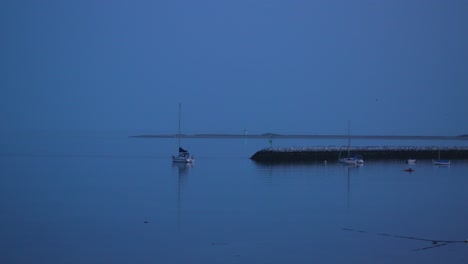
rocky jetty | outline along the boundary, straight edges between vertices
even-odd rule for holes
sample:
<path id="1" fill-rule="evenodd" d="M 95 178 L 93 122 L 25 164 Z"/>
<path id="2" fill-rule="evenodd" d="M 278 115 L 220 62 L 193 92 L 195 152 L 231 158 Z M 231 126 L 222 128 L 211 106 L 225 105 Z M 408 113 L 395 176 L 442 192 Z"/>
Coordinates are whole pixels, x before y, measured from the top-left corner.
<path id="1" fill-rule="evenodd" d="M 421 147 L 405 146 L 401 147 L 387 146 L 369 146 L 365 147 L 350 147 L 350 153 L 362 155 L 365 161 L 370 160 L 405 160 L 410 158 L 415 159 L 438 159 L 440 150 L 440 157 L 443 159 L 468 159 L 468 146 L 450 147 L 439 147 L 429 146 Z M 342 147 L 329 146 L 327 147 L 315 147 L 293 148 L 269 148 L 263 149 L 255 153 L 250 159 L 262 163 L 298 163 L 324 161 L 333 162 L 337 162 L 340 154 L 343 157 L 347 155 L 347 147 Z"/>

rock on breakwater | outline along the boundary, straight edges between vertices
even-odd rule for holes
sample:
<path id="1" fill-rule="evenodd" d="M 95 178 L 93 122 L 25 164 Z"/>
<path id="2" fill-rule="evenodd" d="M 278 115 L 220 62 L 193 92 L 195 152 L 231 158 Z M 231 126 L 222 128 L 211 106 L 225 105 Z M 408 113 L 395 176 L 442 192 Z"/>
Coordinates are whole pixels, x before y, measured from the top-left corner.
<path id="1" fill-rule="evenodd" d="M 358 154 L 363 156 L 364 160 L 384 160 L 407 159 L 411 158 L 416 159 L 437 159 L 440 151 L 440 155 L 442 159 L 468 159 L 468 146 L 448 147 L 443 147 L 427 146 L 423 147 L 405 146 L 401 147 L 387 146 L 369 146 L 365 147 L 351 147 L 350 152 L 354 154 Z M 264 163 L 297 163 L 323 161 L 325 160 L 333 162 L 338 160 L 340 153 L 342 157 L 347 155 L 347 147 L 326 146 L 328 147 L 313 147 L 291 148 L 266 148 L 256 152 L 251 158 L 253 161 Z"/>

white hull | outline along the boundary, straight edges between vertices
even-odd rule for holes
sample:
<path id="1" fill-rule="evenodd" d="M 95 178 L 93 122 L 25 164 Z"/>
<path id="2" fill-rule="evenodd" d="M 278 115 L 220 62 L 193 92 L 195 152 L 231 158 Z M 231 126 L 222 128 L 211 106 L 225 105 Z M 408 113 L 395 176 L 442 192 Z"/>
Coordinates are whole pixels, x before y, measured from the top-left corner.
<path id="1" fill-rule="evenodd" d="M 189 159 L 185 159 L 173 158 L 173 162 L 176 163 L 193 163 L 194 161 L 194 159 L 190 158 Z"/>
<path id="2" fill-rule="evenodd" d="M 339 159 L 340 164 L 341 163 L 348 164 L 357 164 L 357 161 L 353 159 L 343 158 L 344 159 Z"/>
<path id="3" fill-rule="evenodd" d="M 358 164 L 362 164 L 365 162 L 361 159 L 351 158 L 341 158 L 343 159 L 339 159 L 339 162 L 347 164 L 357 165 Z"/>
<path id="4" fill-rule="evenodd" d="M 175 163 L 192 163 L 195 161 L 192 159 L 178 159 L 174 158 L 173 161 Z"/>
<path id="5" fill-rule="evenodd" d="M 436 165 L 450 165 L 450 161 L 448 160 L 433 160 L 433 164 Z"/>
<path id="6" fill-rule="evenodd" d="M 188 154 L 187 156 L 183 155 L 175 156 L 173 154 L 172 159 L 174 163 L 194 163 L 195 160 L 194 157 L 188 157 Z"/>

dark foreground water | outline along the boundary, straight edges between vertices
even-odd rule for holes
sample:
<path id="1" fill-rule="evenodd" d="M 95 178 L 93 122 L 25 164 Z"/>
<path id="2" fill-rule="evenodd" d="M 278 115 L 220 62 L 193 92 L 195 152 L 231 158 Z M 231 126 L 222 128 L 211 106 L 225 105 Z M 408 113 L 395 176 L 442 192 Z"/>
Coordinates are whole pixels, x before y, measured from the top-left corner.
<path id="1" fill-rule="evenodd" d="M 361 167 L 345 167 L 333 162 L 304 165 L 258 165 L 248 159 L 254 152 L 269 145 L 267 140 L 186 139 L 183 143 L 197 157 L 194 166 L 173 165 L 169 156 L 178 148 L 175 139 L 139 139 L 122 136 L 12 136 L 1 140 L 0 159 L 0 263 L 468 263 L 468 244 L 460 243 L 443 244 L 403 237 L 458 241 L 468 239 L 468 161 L 452 161 L 451 167 L 438 167 L 425 160 L 412 165 L 413 173 L 402 171 L 408 167 L 403 161 L 368 161 Z M 293 140 L 273 142 L 276 146 L 327 145 L 346 144 L 346 142 Z M 457 142 L 392 142 L 380 143 L 398 145 L 456 145 Z M 354 142 L 358 144 L 373 145 L 379 142 Z"/>

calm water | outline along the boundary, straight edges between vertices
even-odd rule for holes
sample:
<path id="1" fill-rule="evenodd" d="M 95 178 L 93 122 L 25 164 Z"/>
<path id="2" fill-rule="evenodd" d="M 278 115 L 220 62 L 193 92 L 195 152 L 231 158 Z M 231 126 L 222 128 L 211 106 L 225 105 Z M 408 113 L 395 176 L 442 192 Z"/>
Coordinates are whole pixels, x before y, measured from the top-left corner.
<path id="1" fill-rule="evenodd" d="M 451 167 L 436 167 L 426 160 L 413 165 L 414 173 L 403 172 L 408 166 L 401 161 L 367 162 L 363 167 L 349 168 L 332 162 L 303 165 L 259 165 L 247 159 L 256 151 L 269 145 L 267 140 L 186 139 L 183 143 L 197 158 L 195 166 L 173 166 L 170 156 L 178 147 L 175 139 L 137 139 L 124 136 L 13 136 L 2 139 L 0 153 L 0 211 L 0 263 L 314 263 L 468 263 L 468 244 L 458 243 L 417 251 L 413 250 L 432 246 L 432 242 L 378 235 L 378 233 L 438 240 L 468 240 L 468 161 L 452 161 Z M 357 141 L 353 145 L 433 145 L 444 146 L 462 144 L 467 142 L 385 142 Z M 324 141 L 278 140 L 272 146 L 346 145 L 341 141 Z M 343 228 L 367 231 L 363 233 L 344 230 Z"/>

